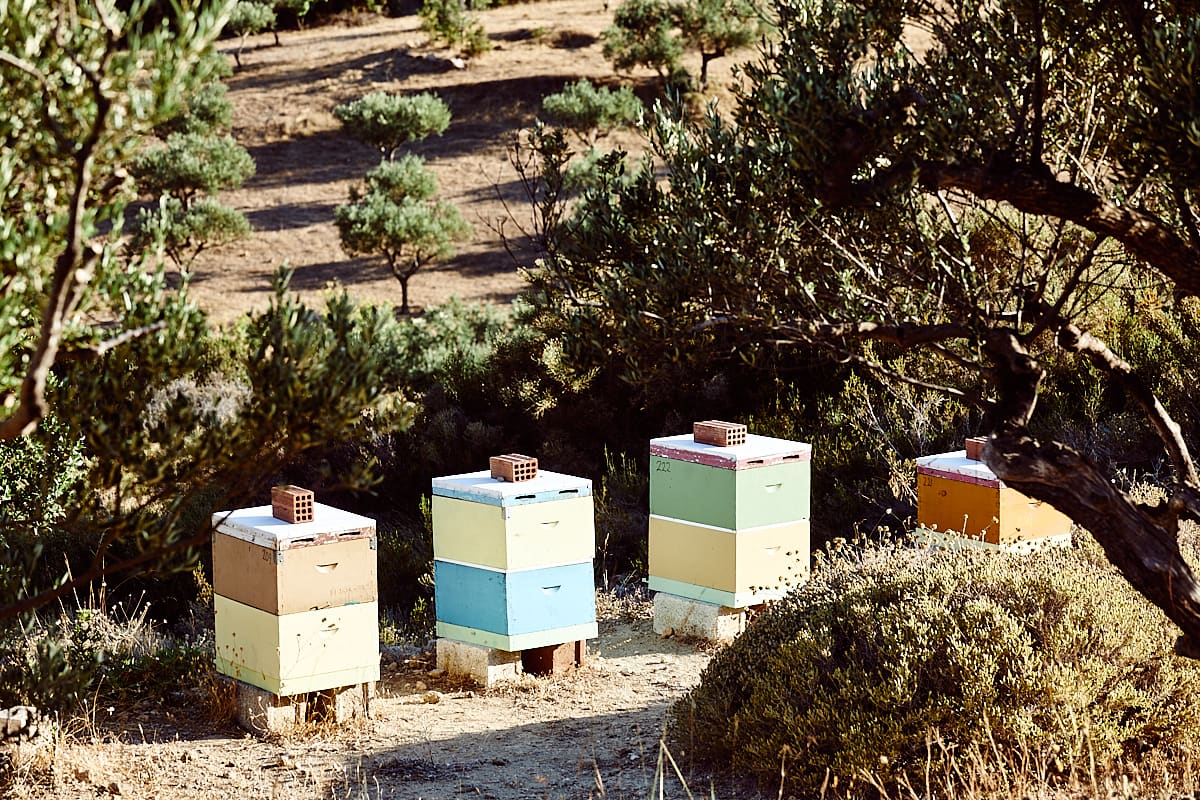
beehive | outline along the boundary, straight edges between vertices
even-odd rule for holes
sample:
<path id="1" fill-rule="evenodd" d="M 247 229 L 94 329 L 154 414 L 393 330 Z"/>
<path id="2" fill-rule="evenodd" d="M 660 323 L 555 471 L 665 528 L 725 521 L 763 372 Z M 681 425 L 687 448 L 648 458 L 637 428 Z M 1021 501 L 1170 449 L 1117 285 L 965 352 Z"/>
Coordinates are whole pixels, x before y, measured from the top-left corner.
<path id="1" fill-rule="evenodd" d="M 652 589 L 687 598 L 733 608 L 740 608 L 783 596 L 791 587 L 807 580 L 809 567 L 810 535 L 808 519 L 736 531 L 651 515 L 649 525 L 649 571 Z"/>
<path id="2" fill-rule="evenodd" d="M 650 512 L 654 515 L 736 530 L 808 519 L 810 501 L 811 445 L 749 434 L 743 445 L 723 447 L 696 442 L 691 435 L 652 439 L 650 451 Z"/>
<path id="3" fill-rule="evenodd" d="M 511 481 L 494 478 L 490 470 L 434 479 L 432 504 L 435 592 L 438 637 L 505 651 L 517 651 L 582 640 L 596 636 L 593 566 L 595 535 L 591 481 L 544 470 L 525 480 Z"/>
<path id="4" fill-rule="evenodd" d="M 352 604 L 278 616 L 215 594 L 214 599 L 216 665 L 219 672 L 281 696 L 296 695 L 379 680 L 378 602 Z"/>
<path id="5" fill-rule="evenodd" d="M 275 502 L 269 505 L 213 514 L 213 580 L 217 669 L 221 673 L 278 695 L 295 695 L 379 680 L 376 535 L 374 520 L 314 502 L 309 522 L 289 523 L 275 515 Z"/>
<path id="6" fill-rule="evenodd" d="M 969 456 L 965 449 L 917 458 L 918 490 L 918 526 L 927 530 L 964 537 L 988 544 L 1007 547 L 1035 540 L 1069 536 L 1072 524 L 1069 518 L 1048 504 L 1033 499 L 1004 484 L 984 463 Z"/>
<path id="7" fill-rule="evenodd" d="M 807 580 L 810 548 L 809 517 L 811 461 L 810 444 L 746 434 L 743 443 L 724 446 L 710 443 L 718 440 L 739 441 L 739 432 L 726 436 L 730 423 L 697 423 L 693 434 L 659 438 L 650 442 L 649 589 L 683 599 L 734 609 L 745 608 L 783 595 L 793 586 Z"/>
<path id="8" fill-rule="evenodd" d="M 377 597 L 377 561 L 375 525 L 371 519 L 320 504 L 314 504 L 315 521 L 292 525 L 274 516 L 271 507 L 248 508 L 214 515 L 213 560 L 213 585 L 214 593 L 278 616 L 346 604 L 376 601 Z"/>

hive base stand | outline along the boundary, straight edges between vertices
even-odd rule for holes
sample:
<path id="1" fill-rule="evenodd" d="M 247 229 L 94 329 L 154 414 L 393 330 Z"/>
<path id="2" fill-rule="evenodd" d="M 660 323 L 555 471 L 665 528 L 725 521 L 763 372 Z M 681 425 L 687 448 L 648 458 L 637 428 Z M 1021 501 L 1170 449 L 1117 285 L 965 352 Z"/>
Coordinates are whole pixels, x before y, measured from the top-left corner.
<path id="1" fill-rule="evenodd" d="M 248 731 L 259 736 L 286 733 L 306 724 L 323 721 L 342 724 L 353 719 L 369 717 L 370 705 L 375 693 L 375 683 L 371 682 L 289 696 L 280 696 L 255 686 L 230 678 L 223 678 L 231 684 L 236 695 L 238 725 Z"/>

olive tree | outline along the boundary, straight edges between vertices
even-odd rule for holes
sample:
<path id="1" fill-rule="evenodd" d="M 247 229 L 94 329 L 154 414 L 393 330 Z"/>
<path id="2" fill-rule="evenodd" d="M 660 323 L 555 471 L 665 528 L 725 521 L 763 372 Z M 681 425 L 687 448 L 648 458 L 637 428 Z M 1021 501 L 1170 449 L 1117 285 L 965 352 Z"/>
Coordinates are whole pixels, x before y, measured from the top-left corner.
<path id="1" fill-rule="evenodd" d="M 682 84 L 687 75 L 680 62 L 683 53 L 689 50 L 697 52 L 701 58 L 699 88 L 707 88 L 709 63 L 730 51 L 752 45 L 769 27 L 756 3 L 749 0 L 624 0 L 614 13 L 614 24 L 604 32 L 603 52 L 620 72 L 639 65 L 654 68 L 665 81 Z"/>
<path id="2" fill-rule="evenodd" d="M 366 176 L 366 190 L 352 189 L 350 203 L 335 208 L 335 220 L 343 248 L 351 255 L 383 255 L 390 270 L 401 286 L 400 314 L 409 314 L 409 281 L 427 262 L 449 256 L 453 251 L 453 241 L 468 236 L 469 228 L 455 207 L 434 197 L 436 182 L 420 157 L 409 154 L 396 161 L 384 161 Z"/>
<path id="3" fill-rule="evenodd" d="M 435 95 L 427 92 L 415 95 L 401 95 L 382 92 L 373 92 L 357 100 L 336 106 L 333 113 L 351 136 L 379 150 L 388 159 L 394 159 L 397 151 L 404 144 L 425 139 L 430 135 L 443 133 L 450 124 L 451 113 L 445 102 Z"/>
<path id="4" fill-rule="evenodd" d="M 1200 8 L 1183 2 L 1006 0 L 982 5 L 958 0 L 779 0 L 780 37 L 746 71 L 734 126 L 714 115 L 694 125 L 661 110 L 651 132 L 662 175 L 645 168 L 629 185 L 604 180 L 583 200 L 576 218 L 550 216 L 538 288 L 579 353 L 615 358 L 639 381 L 670 359 L 748 356 L 765 347 L 821 352 L 914 385 L 939 390 L 980 411 L 989 437 L 982 458 L 1006 484 L 1053 505 L 1093 533 L 1120 572 L 1182 630 L 1181 652 L 1200 653 L 1200 583 L 1176 544 L 1179 521 L 1200 519 L 1200 476 L 1177 418 L 1158 392 L 1153 362 L 1138 369 L 1104 337 L 1111 322 L 1141 308 L 1140 314 L 1192 313 L 1200 290 Z M 1140 502 L 1121 489 L 1108 465 L 1078 450 L 1040 409 L 1048 363 L 1081 361 L 1140 414 L 1170 468 L 1165 502 Z M 920 373 L 895 368 L 892 356 L 916 348 L 934 356 Z"/>

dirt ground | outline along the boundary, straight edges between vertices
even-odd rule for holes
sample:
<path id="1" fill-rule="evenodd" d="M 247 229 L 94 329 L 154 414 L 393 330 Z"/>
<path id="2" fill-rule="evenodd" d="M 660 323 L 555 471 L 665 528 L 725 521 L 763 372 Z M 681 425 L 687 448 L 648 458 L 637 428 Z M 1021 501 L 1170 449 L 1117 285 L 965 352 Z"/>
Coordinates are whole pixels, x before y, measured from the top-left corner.
<path id="1" fill-rule="evenodd" d="M 589 641 L 589 665 L 560 676 L 523 678 L 484 689 L 444 676 L 431 676 L 432 655 L 385 651 L 381 683 L 368 720 L 354 720 L 340 727 L 318 725 L 283 737 L 255 738 L 230 723 L 206 722 L 202 704 L 168 698 L 161 704 L 132 709 L 99 709 L 95 720 L 75 734 L 39 738 L 35 747 L 26 746 L 26 766 L 11 796 L 36 800 L 112 797 L 165 800 L 333 798 L 423 800 L 475 797 L 493 800 L 710 797 L 726 800 L 759 800 L 766 796 L 750 785 L 693 767 L 685 746 L 669 748 L 685 780 L 681 781 L 667 761 L 659 795 L 659 752 L 664 722 L 671 703 L 696 683 L 713 650 L 711 645 L 656 636 L 647 603 L 601 616 L 599 638 Z"/>
<path id="2" fill-rule="evenodd" d="M 295 270 L 292 287 L 310 302 L 319 303 L 327 287 L 343 287 L 360 302 L 400 302 L 399 285 L 380 258 L 349 258 L 340 248 L 332 211 L 379 161 L 380 153 L 345 136 L 331 109 L 373 91 L 435 92 L 449 105 L 453 118 L 445 134 L 411 145 L 437 176 L 439 196 L 457 206 L 474 231 L 451 259 L 428 266 L 411 280 L 412 304 L 432 306 L 456 297 L 465 301 L 507 303 L 524 287 L 518 266 L 531 260 L 522 231 L 530 230 L 530 208 L 510 159 L 510 144 L 540 113 L 541 98 L 582 77 L 605 85 L 632 84 L 644 96 L 652 96 L 656 76 L 647 70 L 618 78 L 602 54 L 598 36 L 613 20 L 603 0 L 553 0 L 500 7 L 479 14 L 495 48 L 458 70 L 448 61 L 455 53 L 431 47 L 417 16 L 391 18 L 363 15 L 342 20 L 343 24 L 282 33 L 279 47 L 269 34 L 249 39 L 240 56 L 242 65 L 227 82 L 234 107 L 233 135 L 253 156 L 258 172 L 239 190 L 222 193 L 222 201 L 246 213 L 253 229 L 251 239 L 201 253 L 193 268 L 193 296 L 220 323 L 269 303 L 271 277 L 282 262 Z M 712 96 L 726 94 L 735 57 L 713 62 Z M 640 150 L 633 132 L 617 132 L 601 140 L 601 147 Z M 222 49 L 231 55 L 237 42 L 227 42 Z M 506 237 L 517 258 L 503 244 Z"/>

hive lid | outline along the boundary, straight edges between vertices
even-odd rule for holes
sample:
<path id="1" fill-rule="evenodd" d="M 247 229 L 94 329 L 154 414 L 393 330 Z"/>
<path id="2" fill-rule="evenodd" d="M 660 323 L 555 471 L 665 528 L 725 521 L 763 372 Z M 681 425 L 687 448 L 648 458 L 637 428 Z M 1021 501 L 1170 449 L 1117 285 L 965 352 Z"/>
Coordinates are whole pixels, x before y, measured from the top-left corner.
<path id="1" fill-rule="evenodd" d="M 588 479 L 543 470 L 539 470 L 534 478 L 517 482 L 510 482 L 493 479 L 489 470 L 436 478 L 432 480 L 433 495 L 503 506 L 507 506 L 592 495 L 592 482 Z"/>
<path id="2" fill-rule="evenodd" d="M 785 462 L 811 460 L 811 444 L 751 434 L 747 434 L 745 444 L 729 446 L 718 446 L 695 441 L 692 433 L 652 439 L 650 443 L 650 454 L 711 466 L 730 469 L 747 469 L 772 465 Z"/>
<path id="3" fill-rule="evenodd" d="M 920 457 L 916 459 L 917 470 L 918 474 L 932 475 L 980 485 L 1003 487 L 1003 482 L 999 480 L 989 467 L 983 462 L 967 458 L 965 449 L 951 452 Z"/>
<path id="4" fill-rule="evenodd" d="M 212 523 L 217 532 L 275 550 L 284 550 L 297 547 L 325 544 L 345 539 L 374 536 L 376 527 L 373 519 L 319 503 L 314 503 L 313 511 L 314 519 L 310 522 L 292 523 L 276 518 L 271 505 L 267 505 L 213 513 Z"/>

